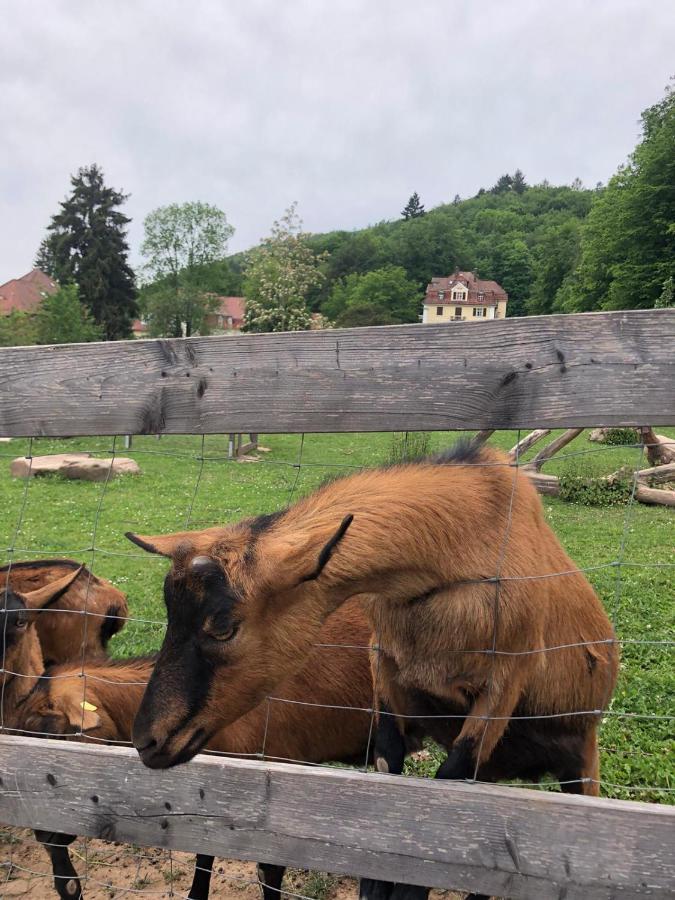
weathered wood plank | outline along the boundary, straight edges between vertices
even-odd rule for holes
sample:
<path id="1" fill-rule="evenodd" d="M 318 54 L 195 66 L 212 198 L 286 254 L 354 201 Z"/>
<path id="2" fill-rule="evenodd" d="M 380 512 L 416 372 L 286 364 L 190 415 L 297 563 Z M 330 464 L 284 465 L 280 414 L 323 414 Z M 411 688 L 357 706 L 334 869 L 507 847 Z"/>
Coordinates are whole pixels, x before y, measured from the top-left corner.
<path id="1" fill-rule="evenodd" d="M 292 333 L 3 349 L 0 353 L 0 436 L 176 433 L 301 432 L 532 428 L 675 423 L 675 310 L 648 310 L 501 320 L 476 324 L 418 325 Z"/>
<path id="2" fill-rule="evenodd" d="M 200 756 L 190 764 L 167 772 L 145 770 L 133 750 L 0 736 L 0 822 L 241 859 L 253 859 L 386 879 L 479 891 L 504 897 L 546 900 L 607 900 L 632 897 L 675 898 L 675 855 L 672 851 L 675 809 L 641 803 L 603 800 L 496 786 L 472 785 L 368 774 L 338 769 L 316 768 Z"/>

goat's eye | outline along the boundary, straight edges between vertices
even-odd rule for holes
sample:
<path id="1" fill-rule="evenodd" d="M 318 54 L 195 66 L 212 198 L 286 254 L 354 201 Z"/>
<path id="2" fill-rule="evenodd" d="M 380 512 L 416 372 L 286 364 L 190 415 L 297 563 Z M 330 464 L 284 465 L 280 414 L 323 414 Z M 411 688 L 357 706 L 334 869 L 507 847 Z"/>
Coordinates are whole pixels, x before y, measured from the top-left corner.
<path id="1" fill-rule="evenodd" d="M 28 623 L 27 620 L 23 619 L 18 619 L 15 624 L 17 629 L 24 629 L 26 628 Z"/>
<path id="2" fill-rule="evenodd" d="M 232 639 L 238 631 L 238 625 L 233 624 L 224 629 L 211 631 L 208 632 L 209 637 L 221 642 L 226 642 Z"/>

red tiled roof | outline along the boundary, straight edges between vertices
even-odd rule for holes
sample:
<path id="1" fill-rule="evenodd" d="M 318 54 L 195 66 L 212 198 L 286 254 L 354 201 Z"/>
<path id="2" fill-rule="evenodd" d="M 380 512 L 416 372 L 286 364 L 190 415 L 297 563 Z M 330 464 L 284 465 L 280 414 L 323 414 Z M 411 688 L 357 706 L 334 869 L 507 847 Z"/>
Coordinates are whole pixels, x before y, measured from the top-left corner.
<path id="1" fill-rule="evenodd" d="M 499 301 L 508 301 L 508 295 L 498 283 L 492 280 L 485 280 L 477 278 L 473 272 L 456 271 L 450 275 L 442 277 L 433 277 L 426 290 L 425 303 L 436 305 L 452 305 L 457 304 L 494 306 Z M 450 299 L 452 288 L 459 284 L 469 289 L 465 300 Z M 445 292 L 443 299 L 439 299 L 439 291 Z"/>
<path id="2" fill-rule="evenodd" d="M 58 290 L 58 285 L 43 272 L 36 268 L 27 274 L 19 278 L 11 280 L 0 286 L 0 314 L 7 315 L 14 310 L 29 312 L 34 311 L 39 305 L 45 295 L 52 294 Z"/>
<path id="3" fill-rule="evenodd" d="M 138 319 L 134 319 L 132 323 L 132 332 L 139 335 L 146 334 L 148 330 L 148 325 L 144 322 Z"/>
<path id="4" fill-rule="evenodd" d="M 245 311 L 245 298 L 237 296 L 231 296 L 227 297 L 220 297 L 220 306 L 211 314 L 221 315 L 226 317 L 230 317 L 234 320 L 243 320 Z"/>

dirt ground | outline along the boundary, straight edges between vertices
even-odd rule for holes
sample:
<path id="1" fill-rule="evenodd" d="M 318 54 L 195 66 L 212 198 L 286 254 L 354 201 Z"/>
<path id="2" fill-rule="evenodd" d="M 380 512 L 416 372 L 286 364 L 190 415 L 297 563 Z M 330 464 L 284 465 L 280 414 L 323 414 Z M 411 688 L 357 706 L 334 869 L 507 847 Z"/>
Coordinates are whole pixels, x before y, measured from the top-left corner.
<path id="1" fill-rule="evenodd" d="M 123 897 L 133 900 L 187 897 L 193 874 L 194 858 L 191 854 L 143 848 L 94 840 L 78 840 L 71 845 L 70 851 L 74 866 L 80 875 L 86 900 L 116 900 Z M 34 839 L 31 832 L 20 829 L 5 829 L 0 832 L 0 898 L 30 898 L 36 900 L 51 900 L 58 897 L 52 882 L 50 861 L 45 851 Z M 290 869 L 285 876 L 283 900 L 294 895 L 315 900 L 355 900 L 359 896 L 355 879 Z M 209 896 L 215 900 L 260 900 L 255 864 L 237 861 L 216 860 Z M 459 900 L 463 895 L 452 892 L 432 892 L 432 900 Z"/>

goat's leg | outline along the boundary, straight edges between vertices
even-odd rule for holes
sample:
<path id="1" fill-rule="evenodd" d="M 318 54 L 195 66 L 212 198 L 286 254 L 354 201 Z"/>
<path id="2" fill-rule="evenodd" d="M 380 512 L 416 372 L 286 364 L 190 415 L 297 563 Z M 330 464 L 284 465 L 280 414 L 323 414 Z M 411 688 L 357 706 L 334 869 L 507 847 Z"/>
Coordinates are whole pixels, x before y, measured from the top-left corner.
<path id="1" fill-rule="evenodd" d="M 208 900 L 214 857 L 203 854 L 197 854 L 195 860 L 195 869 L 192 884 L 188 896 L 189 900 Z"/>
<path id="2" fill-rule="evenodd" d="M 477 696 L 445 761 L 438 770 L 436 777 L 446 779 L 463 779 L 472 778 L 477 768 L 488 761 L 496 745 L 502 737 L 509 723 L 511 717 L 521 695 L 521 680 L 512 678 L 501 681 L 504 687 L 491 695 L 488 688 Z"/>
<path id="3" fill-rule="evenodd" d="M 374 761 L 377 771 L 396 775 L 401 774 L 403 770 L 406 751 L 405 739 L 398 725 L 395 717 L 386 703 L 380 702 L 374 744 Z"/>
<path id="4" fill-rule="evenodd" d="M 258 863 L 257 869 L 258 879 L 262 889 L 263 900 L 280 900 L 282 883 L 286 868 L 285 866 L 268 863 Z"/>
<path id="5" fill-rule="evenodd" d="M 78 874 L 73 865 L 69 855 L 68 846 L 75 840 L 76 836 L 40 830 L 34 830 L 37 841 L 42 844 L 50 857 L 55 889 L 62 900 L 79 900 L 82 896 L 82 889 Z"/>
<path id="6" fill-rule="evenodd" d="M 374 744 L 374 757 L 375 767 L 379 772 L 400 775 L 403 769 L 406 752 L 405 740 L 389 707 L 385 702 L 380 700 Z M 361 900 L 388 900 L 396 886 L 395 883 L 362 878 L 360 882 L 359 895 Z"/>
<path id="7" fill-rule="evenodd" d="M 567 793 L 575 793 L 590 796 L 599 796 L 599 755 L 597 743 L 597 726 L 593 725 L 584 738 L 580 765 L 562 767 L 558 774 L 561 790 Z"/>

